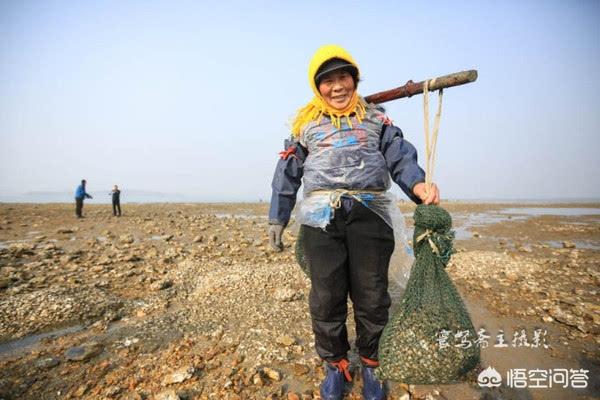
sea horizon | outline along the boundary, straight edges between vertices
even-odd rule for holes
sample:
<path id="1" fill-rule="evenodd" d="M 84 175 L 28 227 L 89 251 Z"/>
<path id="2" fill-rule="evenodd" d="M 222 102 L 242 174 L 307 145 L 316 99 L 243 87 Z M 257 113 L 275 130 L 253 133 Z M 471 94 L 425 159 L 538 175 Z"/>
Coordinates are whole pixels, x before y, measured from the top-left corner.
<path id="1" fill-rule="evenodd" d="M 201 196 L 138 191 L 130 191 L 126 194 L 122 193 L 121 198 L 121 204 L 178 203 L 269 203 L 267 198 L 213 198 Z M 485 204 L 496 203 L 519 204 L 567 204 L 571 203 L 584 204 L 600 203 L 600 198 L 508 198 L 442 198 L 442 202 L 484 203 Z M 32 204 L 51 204 L 74 203 L 74 196 L 68 193 L 48 192 L 31 192 L 17 195 L 0 195 L 0 203 L 9 204 L 17 204 L 21 203 Z M 106 192 L 90 192 L 94 199 L 86 200 L 86 204 L 111 204 L 111 196 Z M 410 202 L 410 200 L 399 197 L 398 202 Z"/>

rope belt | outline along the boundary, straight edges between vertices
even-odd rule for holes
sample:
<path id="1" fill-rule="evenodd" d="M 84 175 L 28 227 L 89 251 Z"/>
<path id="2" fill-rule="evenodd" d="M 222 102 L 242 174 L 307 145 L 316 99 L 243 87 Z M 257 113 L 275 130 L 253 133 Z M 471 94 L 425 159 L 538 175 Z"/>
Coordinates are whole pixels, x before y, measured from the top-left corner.
<path id="1" fill-rule="evenodd" d="M 364 202 L 362 198 L 358 195 L 363 194 L 381 194 L 385 192 L 384 190 L 356 190 L 338 189 L 333 190 L 316 190 L 311 192 L 310 194 L 318 194 L 329 195 L 329 205 L 334 209 L 339 209 L 341 206 L 341 196 L 348 196 L 362 203 Z"/>

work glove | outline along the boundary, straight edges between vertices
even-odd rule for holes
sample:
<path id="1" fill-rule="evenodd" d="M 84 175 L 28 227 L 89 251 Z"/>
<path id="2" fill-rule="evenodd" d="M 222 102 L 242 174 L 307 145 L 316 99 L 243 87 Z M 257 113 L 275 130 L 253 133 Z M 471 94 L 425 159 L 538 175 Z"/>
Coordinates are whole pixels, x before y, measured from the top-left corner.
<path id="1" fill-rule="evenodd" d="M 283 251 L 282 234 L 285 227 L 284 225 L 274 224 L 270 224 L 269 227 L 268 234 L 269 238 L 269 242 L 272 248 L 277 251 Z"/>

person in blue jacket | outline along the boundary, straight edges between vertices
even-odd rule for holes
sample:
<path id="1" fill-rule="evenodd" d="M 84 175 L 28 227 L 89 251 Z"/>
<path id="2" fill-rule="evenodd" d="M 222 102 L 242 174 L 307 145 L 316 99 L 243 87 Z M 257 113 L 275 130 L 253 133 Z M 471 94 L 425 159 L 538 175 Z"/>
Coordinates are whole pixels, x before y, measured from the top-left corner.
<path id="1" fill-rule="evenodd" d="M 76 210 L 76 214 L 77 218 L 83 218 L 82 212 L 83 208 L 84 199 L 87 198 L 92 199 L 92 196 L 87 193 L 86 190 L 86 181 L 84 178 L 76 189 L 75 194 Z"/>
<path id="2" fill-rule="evenodd" d="M 351 380 L 347 353 L 350 349 L 346 325 L 348 296 L 353 303 L 356 326 L 356 344 L 362 365 L 363 397 L 370 400 L 380 400 L 386 398 L 386 385 L 375 377 L 374 368 L 378 366 L 378 345 L 382 331 L 388 320 L 388 311 L 391 302 L 388 292 L 388 269 L 395 242 L 389 207 L 398 207 L 387 191 L 393 180 L 414 203 L 439 204 L 439 191 L 436 185 L 426 186 L 424 171 L 418 166 L 416 149 L 405 139 L 401 130 L 392 124 L 382 108 L 366 102 L 356 91 L 360 76 L 358 65 L 347 51 L 337 45 L 326 45 L 317 50 L 309 65 L 309 83 L 315 97 L 299 111 L 292 125 L 292 138 L 285 141 L 273 178 L 268 231 L 271 246 L 280 252 L 283 248 L 282 234 L 289 221 L 300 185 L 304 184 L 304 197 L 296 211 L 296 220 L 300 224 L 304 241 L 304 256 L 307 261 L 311 282 L 309 305 L 317 353 L 325 362 L 326 375 L 320 387 L 322 399 L 334 400 L 343 398 L 345 381 Z"/>

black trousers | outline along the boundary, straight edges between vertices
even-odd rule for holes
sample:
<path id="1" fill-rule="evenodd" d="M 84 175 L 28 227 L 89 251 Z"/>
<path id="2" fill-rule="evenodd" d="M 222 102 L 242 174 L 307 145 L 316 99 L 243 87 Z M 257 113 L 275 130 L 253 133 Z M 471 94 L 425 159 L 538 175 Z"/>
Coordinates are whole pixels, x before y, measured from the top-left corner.
<path id="1" fill-rule="evenodd" d="M 82 217 L 82 212 L 84 199 L 82 198 L 75 198 L 76 206 L 76 216 L 80 218 Z"/>
<path id="2" fill-rule="evenodd" d="M 325 230 L 303 225 L 305 240 L 305 256 L 309 265 L 311 277 L 311 287 L 309 303 L 316 350 L 321 358 L 329 362 L 334 362 L 346 357 L 350 348 L 346 325 L 348 295 L 352 301 L 356 326 L 356 345 L 361 356 L 377 361 L 379 339 L 388 319 L 388 312 L 391 302 L 388 292 L 388 271 L 390 258 L 394 248 L 393 230 L 376 214 L 355 200 L 349 211 L 340 208 L 335 211 L 334 218 Z"/>
<path id="3" fill-rule="evenodd" d="M 121 216 L 121 211 L 120 202 L 116 202 L 114 201 L 112 202 L 113 214 L 114 216 L 118 216 L 117 215 Z M 117 213 L 118 210 L 118 214 Z"/>

